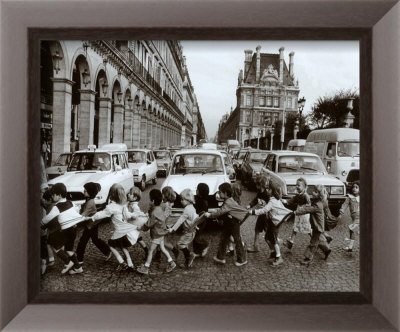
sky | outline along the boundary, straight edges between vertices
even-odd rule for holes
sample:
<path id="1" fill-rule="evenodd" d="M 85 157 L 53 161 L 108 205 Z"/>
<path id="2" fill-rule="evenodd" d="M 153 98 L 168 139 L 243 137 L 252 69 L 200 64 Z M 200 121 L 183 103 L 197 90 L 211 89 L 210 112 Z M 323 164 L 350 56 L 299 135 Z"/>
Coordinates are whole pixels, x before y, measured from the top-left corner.
<path id="1" fill-rule="evenodd" d="M 244 50 L 249 49 L 256 53 L 256 46 L 261 45 L 261 53 L 271 53 L 278 54 L 281 46 L 285 47 L 284 56 L 287 67 L 289 67 L 289 53 L 294 51 L 294 74 L 299 83 L 300 92 L 299 98 L 304 96 L 306 101 L 303 114 L 309 113 L 319 97 L 330 95 L 341 89 L 350 89 L 359 91 L 359 41 L 181 41 L 191 81 L 193 85 L 208 138 L 215 137 L 219 122 L 223 115 L 236 107 L 236 96 L 237 80 L 239 72 L 244 66 Z"/>

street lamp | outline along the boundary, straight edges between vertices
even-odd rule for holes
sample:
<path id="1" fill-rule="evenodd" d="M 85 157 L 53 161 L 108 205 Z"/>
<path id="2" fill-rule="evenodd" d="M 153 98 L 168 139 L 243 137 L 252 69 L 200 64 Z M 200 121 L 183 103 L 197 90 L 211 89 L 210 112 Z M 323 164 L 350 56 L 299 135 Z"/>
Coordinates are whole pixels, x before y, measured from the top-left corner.
<path id="1" fill-rule="evenodd" d="M 344 119 L 345 121 L 345 127 L 350 128 L 353 126 L 355 116 L 350 112 L 353 110 L 353 102 L 354 98 L 352 97 L 351 97 L 347 99 L 347 106 L 348 112 L 345 117 Z"/>
<path id="2" fill-rule="evenodd" d="M 274 123 L 271 128 L 271 134 L 270 147 L 271 152 L 273 149 L 273 139 L 275 127 Z"/>
<path id="3" fill-rule="evenodd" d="M 123 94 L 120 90 L 117 94 L 117 98 L 119 103 L 121 103 L 122 99 L 122 96 Z"/>
<path id="4" fill-rule="evenodd" d="M 298 103 L 299 117 L 299 129 L 301 129 L 301 124 L 302 114 L 305 104 L 306 100 L 303 96 L 301 99 L 298 99 Z"/>
<path id="5" fill-rule="evenodd" d="M 107 80 L 105 80 L 102 86 L 102 90 L 104 97 L 106 97 L 108 89 L 108 85 L 109 87 Z"/>
<path id="6" fill-rule="evenodd" d="M 90 73 L 89 75 L 88 71 L 86 67 L 82 73 L 82 79 L 83 83 L 85 86 L 86 87 L 88 83 L 89 85 L 90 81 Z"/>

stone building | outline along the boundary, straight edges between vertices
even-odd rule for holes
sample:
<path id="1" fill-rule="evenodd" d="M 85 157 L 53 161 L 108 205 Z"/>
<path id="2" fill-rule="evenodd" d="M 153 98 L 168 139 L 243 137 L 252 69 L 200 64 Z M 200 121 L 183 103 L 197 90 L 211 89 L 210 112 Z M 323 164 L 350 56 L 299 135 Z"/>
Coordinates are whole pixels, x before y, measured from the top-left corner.
<path id="1" fill-rule="evenodd" d="M 218 143 L 226 142 L 227 139 L 237 139 L 244 145 L 245 141 L 255 138 L 267 137 L 269 139 L 272 127 L 277 121 L 287 117 L 291 113 L 297 114 L 297 103 L 299 92 L 298 82 L 294 76 L 294 52 L 289 53 L 289 69 L 284 58 L 284 48 L 280 47 L 279 54 L 260 53 L 261 46 L 257 46 L 255 54 L 252 50 L 245 50 L 245 54 L 244 69 L 241 69 L 238 76 L 238 84 L 236 92 L 237 100 L 237 107 L 229 114 L 225 114 L 221 119 L 218 131 Z"/>
<path id="2" fill-rule="evenodd" d="M 42 41 L 41 46 L 41 138 L 50 145 L 51 156 L 48 161 L 55 160 L 60 153 L 87 148 L 91 143 L 99 147 L 107 143 L 126 143 L 129 148 L 145 147 L 152 148 L 190 143 L 192 135 L 193 104 L 188 106 L 186 101 L 194 92 L 189 80 L 184 79 L 188 75 L 182 51 L 182 47 L 179 41 L 137 41 L 129 40 L 99 41 Z M 185 85 L 189 82 L 191 91 L 187 93 Z"/>

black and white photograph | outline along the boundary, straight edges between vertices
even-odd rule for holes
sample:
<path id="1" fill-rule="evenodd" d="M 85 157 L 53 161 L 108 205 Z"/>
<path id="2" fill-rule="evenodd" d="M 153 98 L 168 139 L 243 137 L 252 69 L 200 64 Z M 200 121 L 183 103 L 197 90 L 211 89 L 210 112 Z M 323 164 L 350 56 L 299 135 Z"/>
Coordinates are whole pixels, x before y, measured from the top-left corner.
<path id="1" fill-rule="evenodd" d="M 353 40 L 42 40 L 40 46 L 40 149 L 41 177 L 40 200 L 42 215 L 40 222 L 40 291 L 47 292 L 360 292 L 360 148 L 360 41 Z"/>

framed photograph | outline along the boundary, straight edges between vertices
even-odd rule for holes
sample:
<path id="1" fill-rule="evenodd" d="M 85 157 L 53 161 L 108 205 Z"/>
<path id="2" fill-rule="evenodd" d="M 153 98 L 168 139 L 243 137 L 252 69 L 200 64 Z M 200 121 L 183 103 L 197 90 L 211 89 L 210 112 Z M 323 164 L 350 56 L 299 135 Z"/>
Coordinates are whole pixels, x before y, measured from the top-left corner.
<path id="1" fill-rule="evenodd" d="M 289 314 L 325 326 L 320 317 L 332 323 L 351 309 L 350 318 L 334 328 L 376 329 L 396 326 L 396 311 L 386 307 L 377 295 L 383 286 L 374 266 L 385 266 L 376 256 L 390 251 L 394 244 L 380 242 L 375 234 L 377 216 L 376 190 L 390 190 L 374 183 L 380 164 L 376 159 L 377 137 L 373 129 L 382 123 L 375 116 L 375 70 L 373 42 L 373 26 L 395 3 L 374 3 L 375 13 L 365 12 L 365 22 L 318 28 L 303 25 L 280 28 L 271 20 L 271 25 L 203 27 L 197 24 L 164 26 L 162 20 L 150 28 L 142 26 L 100 29 L 90 25 L 84 29 L 28 26 L 28 75 L 27 132 L 23 137 L 28 137 L 27 175 L 29 223 L 26 223 L 28 261 L 23 279 L 27 284 L 25 301 L 37 312 L 44 304 L 76 304 L 77 309 L 84 304 L 114 304 L 111 310 L 129 311 L 119 305 L 132 304 L 136 315 L 144 314 L 135 304 L 159 305 L 160 314 L 170 315 L 175 304 L 203 304 L 196 316 L 196 306 L 185 307 L 197 323 L 212 313 L 212 305 L 219 304 L 221 322 L 207 323 L 205 329 L 229 329 L 227 313 L 242 310 L 235 305 L 246 305 L 255 317 L 269 311 L 275 314 L 248 325 L 249 329 L 269 322 L 274 329 L 289 328 L 283 317 Z M 271 212 L 264 221 L 247 215 L 267 213 L 275 199 L 281 211 L 290 207 L 296 192 L 312 195 L 312 205 L 304 208 L 292 207 L 294 218 L 278 218 Z M 222 226 L 215 221 L 224 219 L 219 210 L 232 193 L 220 184 L 235 181 L 242 189 L 241 202 L 229 216 L 239 226 L 231 227 L 232 220 L 225 220 Z M 196 213 L 183 224 L 183 233 L 174 233 L 182 220 L 182 211 L 197 210 L 202 183 L 207 189 L 208 219 L 195 227 Z M 233 141 L 246 150 L 240 174 L 230 157 Z M 327 218 L 318 215 L 324 201 L 333 213 L 329 234 Z M 171 152 L 170 164 L 157 162 L 157 156 Z M 200 147 L 205 141 L 223 145 L 212 150 Z M 164 219 L 162 224 L 154 224 L 158 208 Z M 253 168 L 257 154 L 263 154 L 259 169 Z M 329 4 L 334 8 L 349 9 L 349 3 Z M 303 152 L 296 149 L 301 139 L 306 140 Z M 268 198 L 261 202 L 263 181 Z M 133 206 L 149 214 L 137 216 Z M 152 253 L 161 248 L 160 261 Z M 168 199 L 166 186 L 176 196 Z M 85 212 L 91 199 L 93 212 Z M 249 204 L 256 196 L 260 205 Z M 395 225 L 384 223 L 394 233 Z M 17 312 L 7 309 L 8 318 Z M 292 313 L 300 307 L 303 314 Z M 360 6 L 351 2 L 353 11 Z M 246 9 L 253 13 L 254 4 Z M 299 218 L 310 213 L 310 219 Z M 202 16 L 209 11 L 204 6 Z"/>

